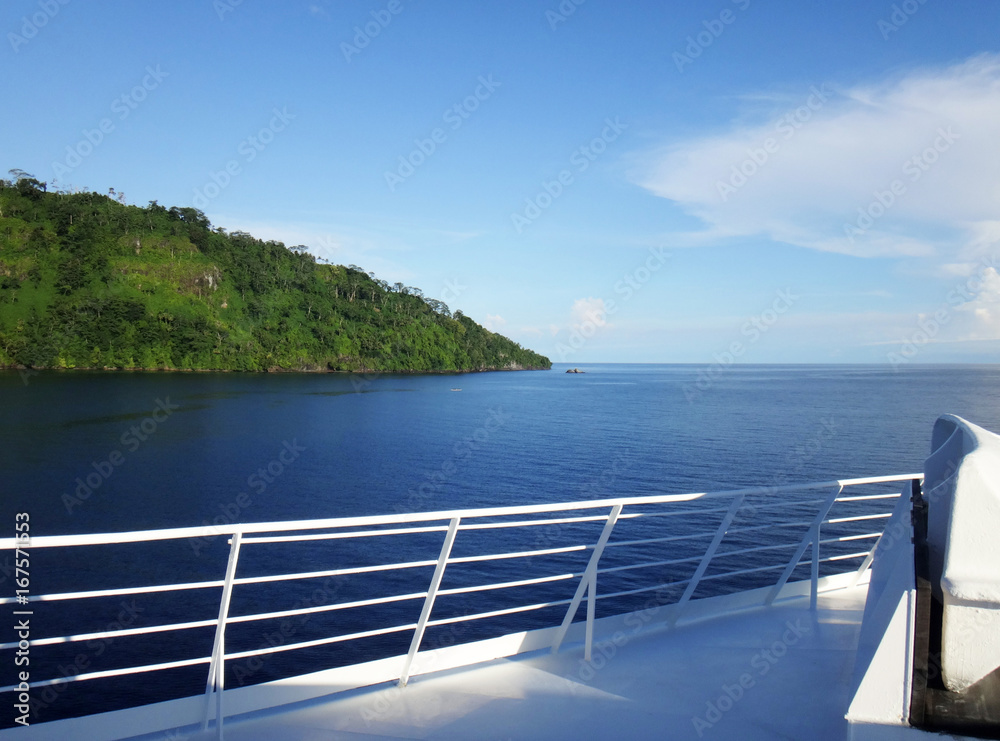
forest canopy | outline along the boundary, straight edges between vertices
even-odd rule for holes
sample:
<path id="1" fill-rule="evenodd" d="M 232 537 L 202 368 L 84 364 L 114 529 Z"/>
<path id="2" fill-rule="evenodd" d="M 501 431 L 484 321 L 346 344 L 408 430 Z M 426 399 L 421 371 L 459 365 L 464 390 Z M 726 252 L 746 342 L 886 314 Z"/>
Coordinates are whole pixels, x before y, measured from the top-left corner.
<path id="1" fill-rule="evenodd" d="M 16 169 L 9 180 L 0 180 L 0 367 L 228 370 L 435 371 L 459 371 L 551 368 L 549 359 L 487 329 L 416 288 L 386 282 L 356 266 L 331 265 L 313 256 L 302 246 L 293 247 L 216 227 L 196 208 L 128 205 L 120 193 L 50 192 L 46 184 Z"/>

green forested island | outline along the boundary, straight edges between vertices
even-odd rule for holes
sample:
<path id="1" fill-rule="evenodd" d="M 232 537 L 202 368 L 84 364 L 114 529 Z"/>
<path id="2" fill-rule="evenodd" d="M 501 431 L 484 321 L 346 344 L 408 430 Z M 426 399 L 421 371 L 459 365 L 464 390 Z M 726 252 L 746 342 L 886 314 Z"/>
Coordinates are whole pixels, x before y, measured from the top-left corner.
<path id="1" fill-rule="evenodd" d="M 126 204 L 114 194 L 48 192 L 47 185 L 18 170 L 10 180 L 0 180 L 0 367 L 268 371 L 461 371 L 551 368 L 550 360 L 486 329 L 443 303 L 399 283 L 392 286 L 357 267 L 326 264 L 299 248 L 213 227 L 202 212 L 193 208 L 164 208 L 154 201 L 144 208 Z"/>

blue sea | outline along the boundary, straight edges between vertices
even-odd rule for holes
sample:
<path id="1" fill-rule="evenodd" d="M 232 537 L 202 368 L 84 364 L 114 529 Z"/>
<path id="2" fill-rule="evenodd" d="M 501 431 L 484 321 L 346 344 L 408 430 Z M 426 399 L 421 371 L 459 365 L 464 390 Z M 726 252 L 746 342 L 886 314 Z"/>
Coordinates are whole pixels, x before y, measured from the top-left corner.
<path id="1" fill-rule="evenodd" d="M 77 372 L 0 372 L 0 519 L 13 535 L 15 512 L 29 512 L 32 536 L 363 515 L 729 489 L 921 471 L 936 417 L 954 413 L 989 429 L 1000 430 L 1000 366 L 734 366 L 582 364 L 578 375 L 557 364 L 552 370 L 454 375 L 393 375 Z M 183 552 L 106 546 L 89 560 L 63 553 L 33 553 L 33 593 L 220 578 L 227 551 L 223 537 L 181 546 Z M 42 635 L 211 617 L 218 609 L 218 593 L 183 602 L 100 600 L 66 611 L 41 603 L 34 621 Z M 204 687 L 204 667 L 124 688 L 96 680 L 53 695 L 37 711 L 36 721 L 194 692 Z M 437 556 L 438 537 L 410 554 L 358 554 L 343 550 L 288 549 L 289 568 L 319 568 Z M 178 642 L 123 638 L 85 648 L 89 672 L 126 665 L 137 656 L 166 657 Z M 412 604 L 346 618 L 337 612 L 338 630 L 411 620 Z M 301 660 L 279 653 L 249 678 L 229 677 L 228 686 L 302 671 Z M 401 652 L 396 642 L 384 641 L 357 647 L 337 646 L 335 664 Z M 368 581 L 358 586 L 336 584 L 333 602 L 402 589 L 406 585 Z M 255 605 L 280 603 L 275 596 L 249 592 L 234 597 L 234 615 Z M 59 676 L 67 655 L 39 652 L 38 673 Z M 235 646 L 255 647 L 269 634 L 260 630 L 232 637 Z M 8 554 L 0 554 L 0 591 L 13 591 Z M 207 652 L 211 631 L 191 635 L 189 650 Z M 247 556 L 246 569 L 269 569 L 274 564 Z M 0 683 L 8 685 L 13 662 L 4 656 Z M 330 665 L 330 653 L 318 652 L 309 667 Z M 330 626 L 318 619 L 309 627 L 319 635 Z M 473 608 L 458 602 L 450 608 L 456 615 Z"/>
<path id="2" fill-rule="evenodd" d="M 921 470 L 936 416 L 952 412 L 988 428 L 1000 429 L 1000 367 L 777 366 L 583 365 L 584 374 L 566 374 L 558 363 L 553 370 L 455 375 L 213 374 L 191 373 L 0 373 L 0 469 L 3 473 L 2 517 L 12 523 L 15 510 L 30 510 L 36 534 L 79 533 L 197 525 L 234 515 L 238 521 L 264 521 L 559 501 L 610 496 L 684 492 Z"/>

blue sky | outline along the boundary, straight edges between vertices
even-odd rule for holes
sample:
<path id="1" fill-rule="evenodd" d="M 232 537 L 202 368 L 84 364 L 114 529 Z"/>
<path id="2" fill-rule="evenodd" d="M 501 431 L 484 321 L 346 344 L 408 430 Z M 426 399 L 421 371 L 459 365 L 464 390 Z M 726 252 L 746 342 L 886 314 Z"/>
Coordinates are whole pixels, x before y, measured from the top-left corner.
<path id="1" fill-rule="evenodd" d="M 631 2 L 534 0 L 471 3 L 223 0 L 132 1 L 10 0 L 0 14 L 4 57 L 1 169 L 20 168 L 63 189 L 122 190 L 130 203 L 199 206 L 217 226 L 309 247 L 313 254 L 413 286 L 559 362 L 736 362 L 997 362 L 1000 352 L 1000 4 L 988 0 Z"/>

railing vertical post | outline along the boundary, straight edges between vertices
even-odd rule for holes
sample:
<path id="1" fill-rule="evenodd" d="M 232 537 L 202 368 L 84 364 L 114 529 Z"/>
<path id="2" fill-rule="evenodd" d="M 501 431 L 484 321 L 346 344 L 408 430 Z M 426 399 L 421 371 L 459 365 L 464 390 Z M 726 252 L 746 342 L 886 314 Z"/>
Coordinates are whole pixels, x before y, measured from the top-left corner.
<path id="1" fill-rule="evenodd" d="M 456 517 L 451 520 L 428 590 L 423 606 L 398 683 L 399 688 L 406 686 L 412 665 L 420 646 L 447 563 L 458 529 L 460 518 Z"/>
<path id="2" fill-rule="evenodd" d="M 591 589 L 594 582 L 592 595 L 596 600 L 596 587 L 597 567 L 602 554 L 617 520 L 622 510 L 623 504 L 616 504 L 612 508 L 583 575 L 562 623 L 558 629 L 551 649 L 552 653 L 557 653 L 578 609 L 585 590 Z M 588 601 L 588 637 L 585 653 L 589 659 L 591 649 L 590 644 L 593 622 L 590 604 Z"/>
<path id="3" fill-rule="evenodd" d="M 814 527 L 812 548 L 811 579 L 810 609 L 814 611 L 817 609 L 819 571 L 819 559 L 821 522 L 816 522 Z"/>
<path id="4" fill-rule="evenodd" d="M 744 500 L 744 494 L 735 497 L 731 505 L 719 526 L 713 538 L 688 584 L 682 596 L 676 605 L 668 622 L 672 626 L 676 624 L 683 606 L 690 600 L 707 568 L 710 563 Z"/>
<path id="5" fill-rule="evenodd" d="M 239 555 L 241 539 L 241 531 L 237 531 L 232 534 L 230 551 L 220 604 L 219 614 L 206 687 L 206 698 L 205 715 L 202 728 L 207 729 L 211 704 L 210 700 L 213 690 L 216 694 L 216 736 L 221 740 L 223 723 L 222 698 L 224 688 L 225 632 L 232 591 Z"/>
<path id="6" fill-rule="evenodd" d="M 875 543 L 855 573 L 850 583 L 851 587 L 857 586 L 861 579 L 872 563 L 877 549 L 882 540 L 886 536 L 884 531 L 879 536 Z"/>
<path id="7" fill-rule="evenodd" d="M 593 631 L 596 608 L 596 572 L 593 577 L 588 583 L 588 597 L 585 636 L 585 660 L 590 661 L 592 657 Z"/>
<path id="8" fill-rule="evenodd" d="M 765 605 L 771 605 L 785 585 L 804 554 L 805 550 L 814 537 L 818 543 L 817 531 L 819 526 L 826 517 L 830 509 L 844 488 L 842 483 L 830 494 L 820 508 L 810 526 L 777 582 L 772 588 L 765 600 Z"/>
<path id="9" fill-rule="evenodd" d="M 869 568 L 873 562 L 877 550 L 882 540 L 886 538 L 886 532 L 884 529 L 855 573 L 851 581 L 850 586 L 856 586 Z M 912 497 L 914 492 L 919 493 L 920 489 L 918 481 L 911 479 L 905 484 L 900 496 L 903 497 Z"/>

